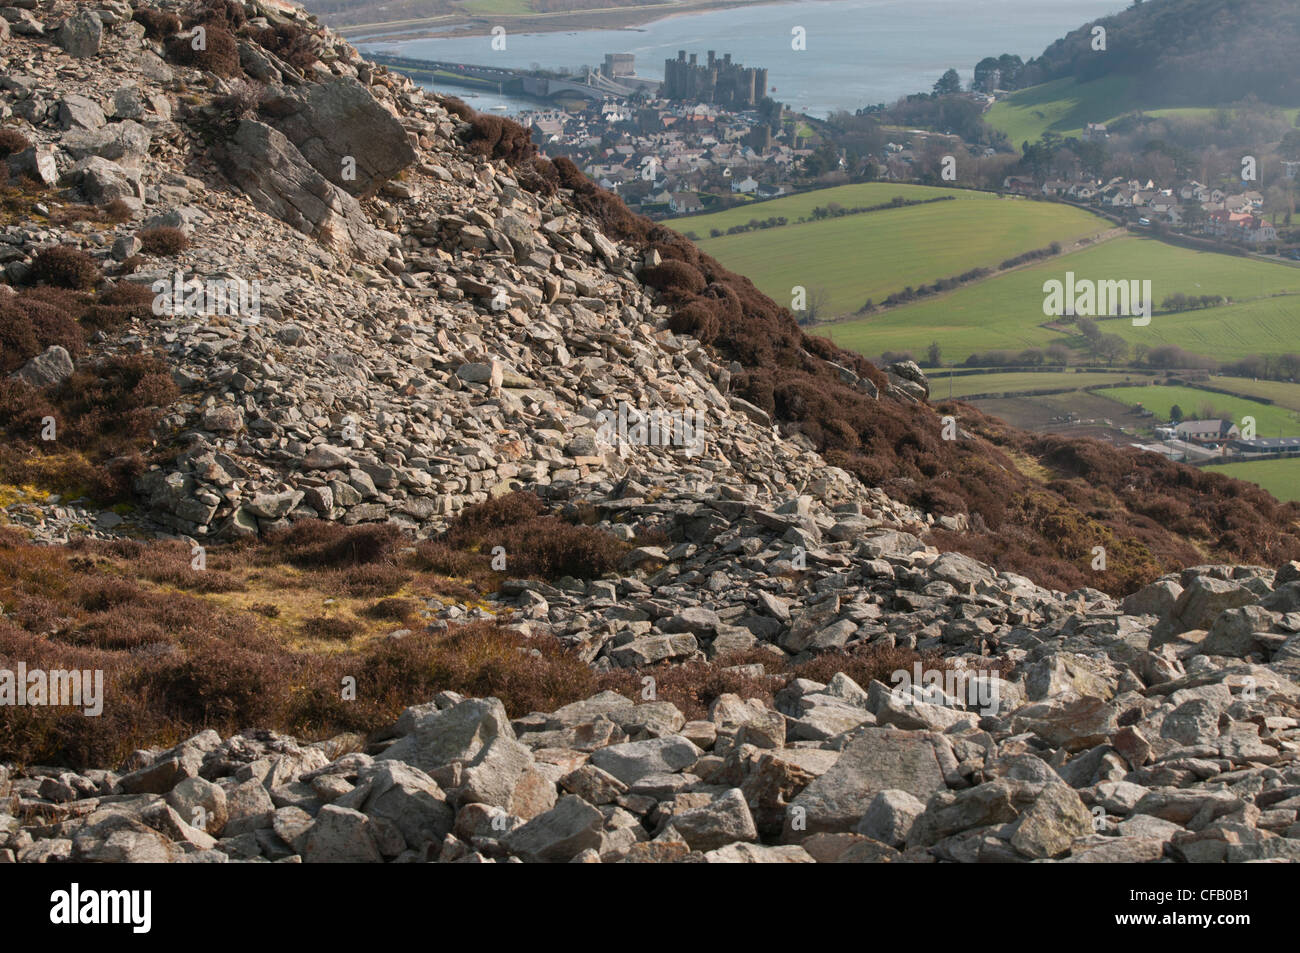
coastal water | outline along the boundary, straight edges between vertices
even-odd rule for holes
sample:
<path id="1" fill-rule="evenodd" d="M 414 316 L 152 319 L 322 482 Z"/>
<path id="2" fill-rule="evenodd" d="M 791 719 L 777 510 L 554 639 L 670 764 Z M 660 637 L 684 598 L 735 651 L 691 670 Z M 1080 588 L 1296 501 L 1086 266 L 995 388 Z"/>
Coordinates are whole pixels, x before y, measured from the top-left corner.
<path id="1" fill-rule="evenodd" d="M 605 53 L 635 53 L 637 74 L 653 78 L 663 77 L 663 61 L 681 50 L 698 53 L 702 63 L 708 49 L 731 54 L 734 62 L 768 68 L 769 94 L 797 110 L 817 116 L 894 100 L 910 93 L 930 90 L 937 79 L 951 66 L 969 83 L 975 63 L 986 55 L 1017 54 L 1028 60 L 1066 32 L 1129 6 L 1129 0 L 808 0 L 673 16 L 637 28 L 506 35 L 506 50 L 493 50 L 491 35 L 361 43 L 361 51 L 391 53 L 439 61 L 520 68 L 577 69 L 601 64 Z M 464 89 L 448 86 L 445 91 L 461 96 L 480 110 L 504 104 L 510 112 L 539 107 L 536 102 L 504 96 L 467 96 Z M 806 50 L 792 50 L 792 29 L 805 28 Z"/>

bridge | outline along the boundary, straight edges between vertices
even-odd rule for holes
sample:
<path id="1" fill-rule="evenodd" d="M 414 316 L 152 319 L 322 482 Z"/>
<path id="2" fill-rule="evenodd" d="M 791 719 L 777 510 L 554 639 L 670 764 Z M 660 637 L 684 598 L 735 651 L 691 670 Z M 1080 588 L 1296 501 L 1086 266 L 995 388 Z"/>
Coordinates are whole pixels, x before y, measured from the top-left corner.
<path id="1" fill-rule="evenodd" d="M 538 71 L 424 60 L 387 54 L 373 53 L 367 57 L 373 61 L 415 79 L 463 86 L 483 91 L 530 96 L 545 99 L 562 94 L 574 94 L 597 102 L 608 97 L 630 97 L 644 88 L 653 94 L 659 87 L 658 81 L 624 75 L 615 81 L 590 68 L 581 78 L 544 75 Z"/>

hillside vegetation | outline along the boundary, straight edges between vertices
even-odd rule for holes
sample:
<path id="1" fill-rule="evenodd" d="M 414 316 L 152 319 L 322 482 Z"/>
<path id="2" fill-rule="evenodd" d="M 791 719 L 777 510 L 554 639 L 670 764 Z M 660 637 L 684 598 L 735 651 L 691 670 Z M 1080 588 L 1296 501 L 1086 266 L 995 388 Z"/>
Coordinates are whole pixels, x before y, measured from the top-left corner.
<path id="1" fill-rule="evenodd" d="M 1253 96 L 1265 102 L 1291 106 L 1300 101 L 1300 63 L 1294 53 L 1300 46 L 1300 6 L 1290 0 L 1147 0 L 1116 14 L 1079 27 L 1051 45 L 1037 58 L 1029 61 L 1014 82 L 1021 88 L 1067 78 L 1083 84 L 1106 77 L 1129 77 L 1135 79 L 1148 103 L 1191 106 L 1230 102 Z M 1094 29 L 1097 25 L 1105 29 L 1105 50 L 1094 50 Z"/>

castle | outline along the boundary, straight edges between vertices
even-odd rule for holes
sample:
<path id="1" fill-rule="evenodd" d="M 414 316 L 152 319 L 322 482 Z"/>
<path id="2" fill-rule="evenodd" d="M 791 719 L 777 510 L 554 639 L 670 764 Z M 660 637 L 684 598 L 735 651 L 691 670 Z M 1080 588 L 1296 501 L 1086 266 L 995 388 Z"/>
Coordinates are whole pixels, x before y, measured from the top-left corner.
<path id="1" fill-rule="evenodd" d="M 718 59 L 712 49 L 707 52 L 707 65 L 698 65 L 696 53 L 689 55 L 683 50 L 678 52 L 677 58 L 665 60 L 664 79 L 661 95 L 667 99 L 694 100 L 739 109 L 754 107 L 765 97 L 767 88 L 767 70 L 763 68 L 748 68 L 732 63 L 730 53 Z"/>

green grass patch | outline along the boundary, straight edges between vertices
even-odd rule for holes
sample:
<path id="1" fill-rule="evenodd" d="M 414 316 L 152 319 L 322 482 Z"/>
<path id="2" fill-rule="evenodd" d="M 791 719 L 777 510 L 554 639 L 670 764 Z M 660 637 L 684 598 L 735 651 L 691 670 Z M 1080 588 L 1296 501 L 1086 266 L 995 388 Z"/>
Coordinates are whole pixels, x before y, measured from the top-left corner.
<path id="1" fill-rule="evenodd" d="M 1173 293 L 1225 295 L 1241 303 L 1201 311 L 1154 315 L 1149 325 L 1135 328 L 1129 319 L 1101 321 L 1102 330 L 1153 347 L 1170 344 L 1223 360 L 1253 354 L 1279 354 L 1295 350 L 1300 331 L 1300 270 L 1272 263 L 1173 246 L 1150 238 L 1127 236 L 974 284 L 946 295 L 816 330 L 844 347 L 869 355 L 905 350 L 920 355 L 933 339 L 941 342 L 945 362 L 961 362 L 971 353 L 997 349 L 1017 350 L 1054 343 L 1082 344 L 1082 338 L 1041 327 L 1050 320 L 1043 314 L 1044 282 L 1073 271 L 1078 279 L 1150 279 L 1156 307 Z M 1244 299 L 1281 294 L 1290 295 L 1249 302 Z"/>
<path id="2" fill-rule="evenodd" d="M 1273 401 L 1276 405 L 1300 412 L 1300 384 L 1288 382 L 1259 380 L 1231 377 L 1217 377 L 1211 379 L 1211 384 L 1216 387 L 1249 397 L 1260 398 Z"/>
<path id="3" fill-rule="evenodd" d="M 1281 501 L 1300 501 L 1300 458 L 1243 462 L 1210 466 L 1205 469 L 1255 484 L 1266 490 Z"/>
<path id="4" fill-rule="evenodd" d="M 990 127 L 1005 133 L 1017 149 L 1026 141 L 1035 142 L 1048 130 L 1064 137 L 1078 137 L 1088 122 L 1111 124 L 1126 114 L 1139 110 L 1151 117 L 1164 118 L 1204 119 L 1213 116 L 1220 107 L 1214 106 L 1186 107 L 1165 107 L 1147 97 L 1141 84 L 1126 76 L 1112 75 L 1084 83 L 1068 77 L 1020 90 L 994 104 L 985 115 L 984 120 Z M 1294 123 L 1297 109 L 1284 110 L 1289 122 Z"/>
<path id="5" fill-rule="evenodd" d="M 1254 416 L 1256 423 L 1256 436 L 1260 438 L 1300 435 L 1300 414 L 1285 408 L 1187 386 L 1154 385 L 1142 387 L 1118 387 L 1101 390 L 1097 393 L 1130 407 L 1138 403 L 1164 421 L 1171 420 L 1170 410 L 1176 404 L 1180 406 L 1187 419 L 1215 418 L 1231 420 L 1240 427 L 1244 416 Z"/>
<path id="6" fill-rule="evenodd" d="M 890 294 L 982 267 L 995 268 L 1004 259 L 1057 242 L 1064 244 L 1105 231 L 1110 224 L 1090 213 L 1061 204 L 991 198 L 979 192 L 980 198 L 907 207 L 701 240 L 698 246 L 731 269 L 745 275 L 777 302 L 789 305 L 794 285 L 827 292 L 829 315 L 853 314 L 869 299 L 878 302 Z M 780 214 L 771 202 L 737 215 L 741 222 Z M 690 220 L 690 230 L 701 236 L 708 234 L 705 218 Z M 879 201 L 888 201 L 899 187 L 888 186 Z M 824 197 L 811 204 L 825 205 Z"/>
<path id="7" fill-rule="evenodd" d="M 1014 394 L 1040 390 L 1066 388 L 1079 389 L 1093 385 L 1118 384 L 1140 379 L 1144 376 L 1139 372 L 1086 373 L 1067 370 L 1058 372 L 1017 372 L 982 374 L 950 377 L 940 372 L 928 374 L 933 399 L 962 398 L 975 394 Z"/>
<path id="8" fill-rule="evenodd" d="M 959 199 L 996 199 L 994 195 L 986 192 L 895 183 L 862 183 L 804 192 L 706 215 L 669 219 L 663 223 L 682 232 L 689 230 L 705 238 L 714 227 L 724 232 L 732 226 L 747 224 L 750 220 L 784 216 L 792 223 L 801 217 L 810 217 L 814 208 L 836 203 L 846 208 L 872 206 L 890 202 L 896 195 L 911 200 L 925 200 L 948 196 Z"/>

